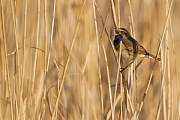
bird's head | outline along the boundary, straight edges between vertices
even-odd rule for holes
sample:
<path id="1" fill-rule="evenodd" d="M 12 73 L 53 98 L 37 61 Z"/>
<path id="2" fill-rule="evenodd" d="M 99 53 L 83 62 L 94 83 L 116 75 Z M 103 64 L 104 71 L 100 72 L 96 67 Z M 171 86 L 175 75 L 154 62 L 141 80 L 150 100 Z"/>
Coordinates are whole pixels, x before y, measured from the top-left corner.
<path id="1" fill-rule="evenodd" d="M 124 28 L 117 28 L 119 29 L 115 29 L 115 31 L 117 35 L 116 34 L 113 42 L 115 47 L 118 46 L 119 46 L 119 44 L 122 39 L 122 38 L 126 38 L 129 34 L 129 32 Z"/>
<path id="2" fill-rule="evenodd" d="M 130 35 L 128 31 L 124 28 L 117 28 L 119 29 L 115 29 L 115 31 L 117 34 L 121 34 L 123 36 L 121 37 L 126 37 Z"/>

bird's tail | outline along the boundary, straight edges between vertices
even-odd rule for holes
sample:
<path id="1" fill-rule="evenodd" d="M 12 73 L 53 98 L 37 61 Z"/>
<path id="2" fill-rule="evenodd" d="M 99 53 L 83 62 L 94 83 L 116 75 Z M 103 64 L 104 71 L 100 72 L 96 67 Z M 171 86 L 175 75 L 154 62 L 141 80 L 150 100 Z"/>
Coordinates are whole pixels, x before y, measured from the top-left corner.
<path id="1" fill-rule="evenodd" d="M 156 56 L 153 55 L 149 53 L 148 56 L 150 58 L 152 58 L 156 59 Z M 157 57 L 157 60 L 160 61 L 161 61 L 161 59 Z"/>

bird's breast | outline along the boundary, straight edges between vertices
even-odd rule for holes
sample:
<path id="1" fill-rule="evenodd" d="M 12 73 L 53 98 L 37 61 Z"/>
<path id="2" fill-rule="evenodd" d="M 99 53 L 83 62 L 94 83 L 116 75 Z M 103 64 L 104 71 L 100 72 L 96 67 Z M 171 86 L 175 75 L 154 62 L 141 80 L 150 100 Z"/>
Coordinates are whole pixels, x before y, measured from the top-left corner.
<path id="1" fill-rule="evenodd" d="M 123 59 L 133 60 L 131 59 L 133 59 L 133 55 L 134 53 L 133 52 L 128 50 L 126 46 L 122 43 L 121 48 L 121 55 Z M 116 46 L 115 47 L 116 51 L 119 52 L 120 46 L 120 45 Z"/>

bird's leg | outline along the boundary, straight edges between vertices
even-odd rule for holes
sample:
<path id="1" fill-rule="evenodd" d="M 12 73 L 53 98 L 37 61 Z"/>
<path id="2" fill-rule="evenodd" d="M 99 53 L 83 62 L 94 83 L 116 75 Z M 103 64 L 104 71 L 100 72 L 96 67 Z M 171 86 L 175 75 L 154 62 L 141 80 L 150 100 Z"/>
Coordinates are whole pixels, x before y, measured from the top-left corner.
<path id="1" fill-rule="evenodd" d="M 122 68 L 120 68 L 120 72 L 122 72 L 134 62 L 134 60 L 132 60 L 126 67 Z"/>
<path id="2" fill-rule="evenodd" d="M 135 68 L 136 70 L 138 68 L 144 59 L 143 57 L 140 62 L 139 62 Z"/>

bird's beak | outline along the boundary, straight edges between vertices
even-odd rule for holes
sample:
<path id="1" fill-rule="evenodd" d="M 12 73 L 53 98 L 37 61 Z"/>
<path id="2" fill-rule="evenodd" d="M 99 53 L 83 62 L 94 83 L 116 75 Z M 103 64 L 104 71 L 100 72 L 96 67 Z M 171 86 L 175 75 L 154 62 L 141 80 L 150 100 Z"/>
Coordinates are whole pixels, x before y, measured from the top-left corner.
<path id="1" fill-rule="evenodd" d="M 122 31 L 119 29 L 115 29 L 116 34 L 122 34 Z"/>

